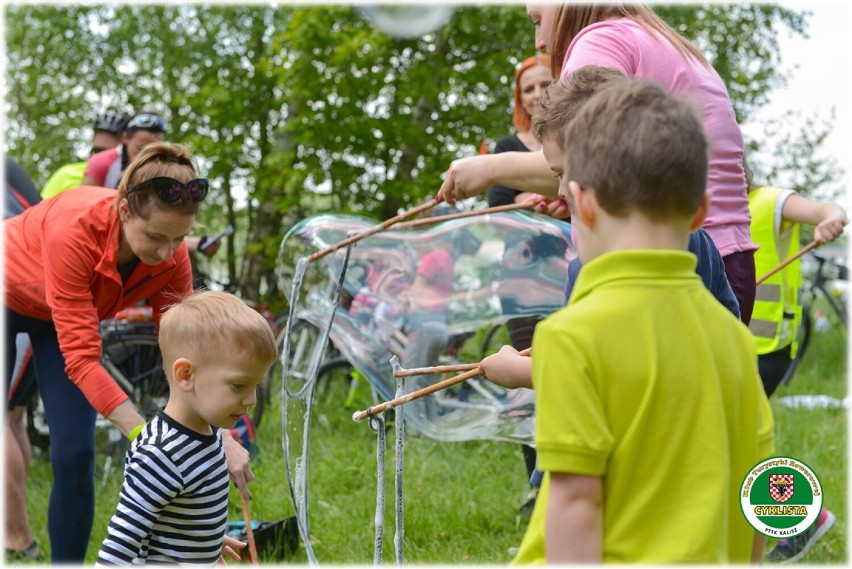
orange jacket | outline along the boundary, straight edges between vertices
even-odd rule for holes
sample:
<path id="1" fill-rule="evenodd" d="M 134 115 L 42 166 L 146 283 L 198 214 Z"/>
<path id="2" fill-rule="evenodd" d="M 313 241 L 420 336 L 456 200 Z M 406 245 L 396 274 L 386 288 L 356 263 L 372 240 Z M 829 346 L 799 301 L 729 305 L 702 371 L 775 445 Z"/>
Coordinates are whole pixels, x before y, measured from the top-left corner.
<path id="1" fill-rule="evenodd" d="M 23 214 L 4 221 L 5 252 L 6 306 L 19 314 L 42 320 L 53 321 L 65 362 L 67 375 L 97 411 L 105 416 L 128 397 L 101 364 L 100 320 L 113 317 L 117 311 L 150 298 L 157 327 L 162 309 L 191 293 L 191 267 L 185 244 L 177 249 L 170 260 L 151 267 L 139 262 L 124 285 L 117 269 L 120 229 L 119 217 L 115 210 L 116 190 L 83 186 L 69 190 L 26 210 Z"/>

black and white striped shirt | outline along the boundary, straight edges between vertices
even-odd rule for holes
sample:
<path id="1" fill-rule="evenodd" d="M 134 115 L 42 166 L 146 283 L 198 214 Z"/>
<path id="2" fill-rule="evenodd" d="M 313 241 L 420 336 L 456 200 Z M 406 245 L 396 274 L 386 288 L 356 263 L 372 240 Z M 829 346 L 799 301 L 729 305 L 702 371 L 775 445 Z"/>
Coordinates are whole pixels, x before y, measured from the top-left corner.
<path id="1" fill-rule="evenodd" d="M 107 535 L 98 554 L 98 565 L 161 563 L 188 563 L 215 564 L 222 550 L 227 518 L 229 481 L 220 429 L 214 429 L 214 435 L 202 435 L 180 424 L 161 411 L 141 432 L 126 455 L 125 477 L 116 511 L 110 522 Z"/>

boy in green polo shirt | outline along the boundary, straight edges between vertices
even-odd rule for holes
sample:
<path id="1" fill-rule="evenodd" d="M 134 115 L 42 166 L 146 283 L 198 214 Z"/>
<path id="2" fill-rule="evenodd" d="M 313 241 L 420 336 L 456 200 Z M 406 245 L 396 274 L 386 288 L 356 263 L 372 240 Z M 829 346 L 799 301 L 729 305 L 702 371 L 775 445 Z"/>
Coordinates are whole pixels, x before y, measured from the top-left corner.
<path id="1" fill-rule="evenodd" d="M 570 305 L 539 323 L 533 342 L 532 380 L 536 393 L 536 442 L 540 470 L 546 471 L 542 490 L 515 562 L 741 563 L 759 559 L 762 543 L 743 517 L 739 504 L 739 486 L 752 465 L 774 452 L 771 412 L 758 375 L 754 345 L 747 328 L 708 292 L 695 272 L 696 257 L 685 250 L 689 233 L 700 226 L 707 212 L 706 185 L 708 144 L 699 115 L 690 103 L 647 81 L 624 80 L 602 88 L 579 111 L 563 133 L 566 160 L 549 164 L 561 180 L 559 194 L 570 202 L 579 255 L 585 266 L 577 278 Z"/>

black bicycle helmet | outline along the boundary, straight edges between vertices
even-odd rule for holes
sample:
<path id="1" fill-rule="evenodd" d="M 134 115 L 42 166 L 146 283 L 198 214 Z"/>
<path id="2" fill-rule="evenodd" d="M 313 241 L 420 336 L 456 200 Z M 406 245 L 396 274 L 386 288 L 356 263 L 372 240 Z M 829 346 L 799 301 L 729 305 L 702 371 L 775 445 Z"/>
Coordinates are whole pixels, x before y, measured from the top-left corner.
<path id="1" fill-rule="evenodd" d="M 122 132 L 127 121 L 128 117 L 123 114 L 111 111 L 107 111 L 98 116 L 94 123 L 94 131 L 105 131 L 113 134 L 119 136 Z"/>

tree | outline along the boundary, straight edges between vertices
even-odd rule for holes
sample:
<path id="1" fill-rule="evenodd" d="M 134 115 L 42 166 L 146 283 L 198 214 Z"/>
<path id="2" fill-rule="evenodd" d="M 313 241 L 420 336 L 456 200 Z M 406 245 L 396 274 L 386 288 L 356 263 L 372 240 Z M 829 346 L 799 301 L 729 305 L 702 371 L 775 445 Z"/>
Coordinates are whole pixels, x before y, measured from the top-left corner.
<path id="1" fill-rule="evenodd" d="M 104 108 L 148 109 L 163 113 L 172 124 L 168 139 L 189 145 L 214 188 L 199 219 L 212 232 L 230 221 L 239 231 L 227 243 L 228 275 L 251 299 L 275 290 L 274 262 L 283 232 L 302 218 L 321 211 L 352 212 L 383 219 L 436 193 L 444 170 L 454 158 L 475 153 L 483 136 L 493 141 L 511 131 L 511 78 L 518 63 L 533 53 L 533 30 L 522 5 L 458 6 L 450 22 L 436 32 L 417 39 L 394 39 L 372 28 L 351 6 L 169 5 L 6 6 L 7 67 L 9 82 L 5 147 L 41 184 L 58 165 L 83 157 L 90 134 L 89 123 Z M 778 73 L 777 29 L 804 33 L 807 14 L 769 5 L 723 5 L 655 6 L 660 15 L 701 47 L 728 85 L 739 120 L 748 120 L 765 102 L 768 93 L 786 79 Z M 813 173 L 807 183 L 820 183 L 837 175 L 833 165 L 799 153 L 793 167 Z M 807 148 L 817 148 L 821 138 L 798 137 Z M 790 156 L 777 157 L 782 167 Z"/>

